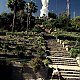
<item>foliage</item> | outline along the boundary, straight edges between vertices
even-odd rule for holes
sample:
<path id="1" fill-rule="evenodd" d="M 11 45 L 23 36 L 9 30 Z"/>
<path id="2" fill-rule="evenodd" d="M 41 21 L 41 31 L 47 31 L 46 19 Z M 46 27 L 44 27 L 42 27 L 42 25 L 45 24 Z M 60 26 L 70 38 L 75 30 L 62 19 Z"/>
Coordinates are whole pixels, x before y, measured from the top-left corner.
<path id="1" fill-rule="evenodd" d="M 14 14 L 13 15 L 13 21 L 12 19 L 13 23 L 12 21 L 12 27 L 11 25 L 12 31 L 18 30 L 16 31 L 25 31 L 26 29 L 26 25 L 28 25 L 28 29 L 32 29 L 35 24 L 35 19 L 32 15 L 33 12 L 34 14 L 37 10 L 37 8 L 35 7 L 37 7 L 33 1 L 30 1 L 28 6 L 28 2 L 26 5 L 26 2 L 23 0 L 8 0 L 8 6 L 11 10 L 11 12 L 12 10 Z M 26 7 L 26 11 L 25 9 Z M 27 20 L 28 18 L 28 22 Z M 27 22 L 27 23 L 26 24 L 26 22 Z"/>
<path id="2" fill-rule="evenodd" d="M 8 4 L 8 6 L 11 10 L 12 12 L 14 9 L 14 3 L 16 5 L 16 9 L 17 11 L 22 10 L 24 10 L 25 4 L 26 2 L 23 0 L 8 0 L 7 6 Z"/>
<path id="3" fill-rule="evenodd" d="M 42 28 L 38 26 L 35 26 L 32 30 L 32 32 L 37 32 L 38 33 L 42 32 Z"/>
<path id="4" fill-rule="evenodd" d="M 42 25 L 42 22 L 46 21 L 43 19 L 37 19 L 35 20 L 36 26 L 37 24 Z"/>
<path id="5" fill-rule="evenodd" d="M 46 21 L 42 22 L 42 24 L 44 27 L 45 28 L 49 29 L 53 28 L 54 22 L 54 20 L 52 19 L 47 19 L 49 20 L 44 20 Z"/>
<path id="6" fill-rule="evenodd" d="M 57 17 L 57 15 L 55 13 L 51 12 L 49 12 L 48 15 L 49 18 L 56 19 Z"/>
<path id="7" fill-rule="evenodd" d="M 80 55 L 80 49 L 72 48 L 71 48 L 70 52 L 70 56 L 74 58 L 76 58 L 79 53 Z"/>
<path id="8" fill-rule="evenodd" d="M 78 32 L 80 32 L 80 16 L 76 16 L 78 17 L 73 18 L 71 21 L 73 31 Z"/>
<path id="9" fill-rule="evenodd" d="M 57 30 L 56 32 L 52 32 L 53 35 L 58 38 L 64 40 L 71 40 L 76 41 L 80 41 L 80 33 L 78 32 L 69 32 L 58 29 Z"/>
<path id="10" fill-rule="evenodd" d="M 25 5 L 25 1 L 21 0 L 8 0 L 8 6 L 11 10 L 12 12 L 13 10 L 13 19 L 12 32 L 16 31 L 14 30 L 16 29 L 14 29 L 16 25 L 16 13 L 20 10 L 24 10 Z"/>
<path id="11" fill-rule="evenodd" d="M 51 62 L 47 59 L 46 59 L 42 61 L 45 63 L 43 64 L 47 65 Z"/>
<path id="12" fill-rule="evenodd" d="M 11 31 L 11 26 L 12 28 L 11 24 L 12 26 L 12 20 L 13 14 L 11 13 L 2 13 L 0 16 L 0 28 L 2 28 L 6 30 Z"/>
<path id="13" fill-rule="evenodd" d="M 44 64 L 41 59 L 37 57 L 38 58 L 33 58 L 30 62 L 31 66 L 32 66 L 34 71 L 36 72 L 42 68 L 40 67 L 44 67 Z"/>
<path id="14" fill-rule="evenodd" d="M 38 56 L 44 56 L 45 54 L 45 50 L 40 47 L 38 47 L 36 51 L 36 54 L 38 54 Z"/>
<path id="15" fill-rule="evenodd" d="M 1 59 L 3 60 L 0 59 L 0 67 L 1 65 L 5 65 L 6 66 L 10 64 L 10 61 L 5 59 Z"/>
<path id="16" fill-rule="evenodd" d="M 31 1 L 26 5 L 26 9 L 29 11 L 26 12 L 29 12 L 32 16 L 32 12 L 33 13 L 37 12 L 37 7 L 33 1 Z"/>
<path id="17" fill-rule="evenodd" d="M 15 14 L 11 13 L 2 13 L 0 16 L 0 29 L 2 30 L 6 29 L 4 30 L 12 31 L 14 29 L 16 31 L 26 31 L 26 27 L 27 23 L 26 23 L 28 15 L 27 15 L 26 11 L 23 10 L 25 9 L 20 8 L 22 9 L 18 9 L 18 12 L 17 10 Z M 35 17 L 31 15 L 29 18 L 30 20 L 29 19 L 30 24 L 27 26 L 29 26 L 29 30 L 30 30 L 34 27 L 35 23 Z M 15 20 L 16 20 L 14 24 L 15 24 L 15 27 L 13 27 L 14 18 L 16 18 Z M 16 17 L 13 18 L 14 15 Z M 13 0 L 9 0 L 11 1 Z M 9 4 L 11 4 L 10 2 Z M 22 3 L 21 2 L 21 4 L 22 4 Z M 24 7 L 25 7 L 25 6 L 24 5 Z"/>
<path id="18" fill-rule="evenodd" d="M 76 25 L 74 26 L 79 27 L 80 25 L 80 16 L 78 16 L 72 19 L 73 23 L 73 25 Z"/>
<path id="19" fill-rule="evenodd" d="M 62 28 L 62 29 L 66 29 L 67 27 L 71 27 L 71 24 L 70 17 L 67 16 L 65 12 L 63 14 L 62 12 L 56 20 L 55 23 L 55 27 Z"/>

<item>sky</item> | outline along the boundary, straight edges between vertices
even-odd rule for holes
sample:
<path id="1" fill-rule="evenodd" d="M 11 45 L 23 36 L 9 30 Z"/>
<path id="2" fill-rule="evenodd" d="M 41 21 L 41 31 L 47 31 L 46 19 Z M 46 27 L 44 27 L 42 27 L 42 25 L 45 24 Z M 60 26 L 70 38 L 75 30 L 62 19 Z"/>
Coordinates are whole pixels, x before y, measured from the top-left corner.
<path id="1" fill-rule="evenodd" d="M 66 9 L 66 0 L 49 0 L 49 7 L 48 8 L 50 12 L 53 12 L 59 15 L 60 13 L 65 11 Z M 79 7 L 80 3 L 80 0 L 70 0 L 70 13 L 73 18 L 73 14 L 75 10 L 75 15 L 78 16 L 80 16 L 80 5 Z M 7 0 L 0 0 L 0 13 L 5 12 L 10 12 L 10 11 L 7 7 Z M 41 4 L 41 0 L 35 0 L 36 2 L 36 4 L 38 7 L 37 6 L 38 10 L 36 14 L 35 12 L 35 16 L 39 16 L 40 14 Z M 28 2 L 29 1 L 31 0 L 24 0 Z"/>

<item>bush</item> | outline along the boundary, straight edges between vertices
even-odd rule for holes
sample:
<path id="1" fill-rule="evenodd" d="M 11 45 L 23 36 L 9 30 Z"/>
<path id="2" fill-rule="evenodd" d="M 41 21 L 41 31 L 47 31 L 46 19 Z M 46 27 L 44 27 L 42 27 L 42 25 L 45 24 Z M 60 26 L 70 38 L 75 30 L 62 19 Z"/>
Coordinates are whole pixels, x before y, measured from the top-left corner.
<path id="1" fill-rule="evenodd" d="M 42 61 L 45 63 L 43 64 L 47 65 L 51 62 L 47 59 L 46 59 Z"/>
<path id="2" fill-rule="evenodd" d="M 34 27 L 32 30 L 32 32 L 38 32 L 38 33 L 42 32 L 42 29 L 39 27 Z"/>
<path id="3" fill-rule="evenodd" d="M 79 53 L 80 55 L 80 49 L 72 48 L 71 48 L 70 52 L 70 56 L 74 58 L 76 58 Z"/>
<path id="4" fill-rule="evenodd" d="M 68 40 L 72 41 L 70 40 L 77 41 L 77 40 L 80 41 L 80 37 L 78 35 L 77 37 L 73 36 L 63 35 L 57 35 L 57 38 L 63 40 Z"/>
<path id="5" fill-rule="evenodd" d="M 33 58 L 30 62 L 30 64 L 35 72 L 36 72 L 41 69 L 42 65 L 44 68 L 44 64 L 41 59 L 37 57 L 38 58 Z"/>

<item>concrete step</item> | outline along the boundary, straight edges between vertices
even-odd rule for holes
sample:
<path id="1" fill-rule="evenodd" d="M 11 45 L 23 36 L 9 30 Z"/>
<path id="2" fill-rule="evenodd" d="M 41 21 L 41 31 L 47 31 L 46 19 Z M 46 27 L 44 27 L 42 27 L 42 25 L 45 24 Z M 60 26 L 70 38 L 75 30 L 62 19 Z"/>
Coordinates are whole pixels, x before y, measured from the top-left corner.
<path id="1" fill-rule="evenodd" d="M 67 65 L 64 63 L 52 63 L 52 65 Z"/>
<path id="2" fill-rule="evenodd" d="M 46 44 L 50 47 L 55 47 L 53 48 L 58 47 L 64 48 L 63 47 L 63 46 L 59 44 L 55 43 L 57 44 L 53 44 L 49 43 L 50 44 Z"/>
<path id="3" fill-rule="evenodd" d="M 69 79 L 71 80 L 75 79 L 73 80 L 80 80 L 80 77 L 76 77 L 68 76 L 63 76 L 63 78 L 69 80 Z"/>
<path id="4" fill-rule="evenodd" d="M 60 70 L 71 70 L 69 71 L 73 70 L 76 71 L 80 71 L 80 67 L 78 66 L 74 66 L 62 65 L 57 65 L 49 64 L 50 69 L 51 68 L 55 68 L 55 70 L 57 66 Z"/>
<path id="5" fill-rule="evenodd" d="M 61 63 L 72 64 L 77 64 L 77 62 L 69 62 L 62 60 L 64 61 L 60 60 L 52 60 L 53 63 Z"/>
<path id="6" fill-rule="evenodd" d="M 59 57 L 47 56 L 48 58 L 53 59 L 60 59 L 71 60 L 77 60 L 74 58 L 69 58 L 63 57 Z"/>
<path id="7" fill-rule="evenodd" d="M 77 64 L 72 64 L 60 63 L 52 63 L 52 65 L 62 65 L 73 66 L 77 66 Z"/>
<path id="8" fill-rule="evenodd" d="M 80 74 L 80 71 L 68 70 L 61 70 L 58 72 L 63 73 L 65 73 L 70 74 L 68 73 L 73 74 Z"/>
<path id="9" fill-rule="evenodd" d="M 55 68 L 53 69 L 59 68 L 59 70 L 63 78 L 65 78 L 65 80 L 67 79 L 68 80 L 68 79 L 73 80 L 80 80 L 80 67 L 79 67 L 75 58 L 70 58 L 70 53 L 65 50 L 61 44 L 60 44 L 55 40 L 49 40 L 47 41 L 48 45 L 49 49 L 50 47 L 50 51 L 49 51 L 51 54 L 51 56 L 46 56 L 52 60 L 52 63 L 50 64 L 49 65 L 50 68 Z M 54 80 L 53 78 L 52 80 Z"/>
<path id="10" fill-rule="evenodd" d="M 65 73 L 61 73 L 62 76 L 68 76 L 66 77 L 70 76 L 75 77 L 80 77 L 80 74 L 73 74 L 67 73 L 69 74 Z"/>
<path id="11" fill-rule="evenodd" d="M 64 51 L 50 51 L 48 52 L 60 53 L 64 53 Z"/>
<path id="12" fill-rule="evenodd" d="M 68 54 L 53 54 L 52 52 L 52 56 L 55 57 L 62 57 L 66 56 L 67 58 Z"/>
<path id="13" fill-rule="evenodd" d="M 76 63 L 76 60 L 72 60 L 68 59 L 70 60 L 62 59 L 58 59 L 52 58 L 51 60 L 56 62 L 59 61 L 57 62 L 61 61 L 69 63 Z"/>
<path id="14" fill-rule="evenodd" d="M 62 57 L 58 56 L 60 57 L 48 57 L 52 60 L 52 64 L 61 65 L 65 65 L 74 66 L 78 66 L 78 65 L 75 58 L 66 58 Z"/>
<path id="15" fill-rule="evenodd" d="M 53 66 L 49 65 L 49 67 L 53 67 L 55 70 L 57 66 L 59 69 L 59 71 L 61 75 L 64 79 L 67 79 L 74 80 L 72 79 L 76 80 L 80 80 L 80 67 L 76 66 L 67 66 L 63 65 L 65 66 L 61 65 L 51 65 Z"/>

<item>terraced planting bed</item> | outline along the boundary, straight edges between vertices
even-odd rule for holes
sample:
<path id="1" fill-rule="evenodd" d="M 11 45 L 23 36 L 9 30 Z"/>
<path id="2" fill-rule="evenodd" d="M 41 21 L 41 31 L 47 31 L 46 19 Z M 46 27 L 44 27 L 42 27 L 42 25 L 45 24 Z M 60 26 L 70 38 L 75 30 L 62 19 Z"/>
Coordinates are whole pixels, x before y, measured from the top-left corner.
<path id="1" fill-rule="evenodd" d="M 40 34 L 28 32 L 28 34 L 25 32 L 17 32 L 11 33 L 13 32 L 8 32 L 4 35 L 0 35 L 0 60 L 3 64 L 0 64 L 0 65 L 4 66 L 2 65 L 4 64 L 8 65 L 12 64 L 13 66 L 13 67 L 22 69 L 23 67 L 22 73 L 20 74 L 24 75 L 25 74 L 26 76 L 33 75 L 33 73 L 28 73 L 28 71 L 32 70 L 30 71 L 35 72 L 35 70 L 38 70 L 36 73 L 39 71 L 40 72 L 40 70 L 42 70 L 41 72 L 44 72 L 40 75 L 44 74 L 42 75 L 45 75 L 46 72 L 47 75 L 47 72 L 44 71 L 46 71 L 47 64 L 49 63 L 48 59 L 46 59 L 47 54 L 46 51 L 46 42 L 43 36 L 44 35 L 40 33 Z M 16 74 L 16 78 L 17 77 L 17 73 L 14 73 L 13 71 L 13 74 Z M 28 65 L 29 69 L 26 71 Z M 16 72 L 18 70 L 14 71 Z M 18 71 L 20 71 L 19 69 Z M 7 63 L 9 64 L 6 64 Z M 35 76 L 35 73 L 34 74 Z"/>
<path id="2" fill-rule="evenodd" d="M 14 58 L 14 57 L 18 58 L 22 58 L 25 59 L 29 57 L 27 56 L 34 57 L 38 57 L 47 55 L 46 50 L 46 43 L 44 39 L 42 34 L 34 34 L 33 36 L 33 33 L 28 33 L 28 35 L 24 32 L 20 33 L 20 32 L 11 33 L 13 32 L 7 32 L 9 33 L 5 33 L 7 34 L 3 36 L 4 35 L 0 35 L 0 56 L 3 57 L 9 57 Z"/>
<path id="3" fill-rule="evenodd" d="M 21 51 L 25 52 L 26 50 L 26 53 L 28 49 L 29 50 L 32 51 L 30 50 L 36 47 L 38 48 L 39 47 L 43 49 L 44 48 L 45 50 L 45 41 L 43 37 L 39 34 L 32 36 L 30 33 L 30 36 L 26 36 L 24 33 L 22 37 L 22 33 L 17 34 L 19 33 L 16 34 L 14 33 L 15 34 L 9 33 L 8 32 L 6 36 L 0 36 L 0 51 L 4 52 L 4 51 L 8 53 L 9 52 L 11 52 L 11 55 L 13 53 L 18 54 L 16 53 Z M 29 52 L 30 51 L 28 51 L 28 52 Z"/>

